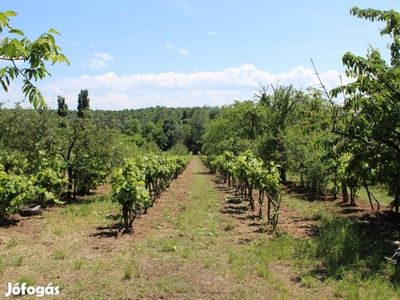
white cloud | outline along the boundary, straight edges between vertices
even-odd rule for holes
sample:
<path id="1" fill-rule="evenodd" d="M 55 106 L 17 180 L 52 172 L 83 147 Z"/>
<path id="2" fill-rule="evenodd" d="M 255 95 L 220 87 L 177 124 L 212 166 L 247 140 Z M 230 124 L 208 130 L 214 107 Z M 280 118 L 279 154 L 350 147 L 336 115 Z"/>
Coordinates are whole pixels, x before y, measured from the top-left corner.
<path id="1" fill-rule="evenodd" d="M 189 57 L 190 57 L 190 55 L 188 51 L 182 48 L 178 48 L 177 51 L 183 55 Z"/>
<path id="2" fill-rule="evenodd" d="M 212 35 L 216 33 L 213 31 L 208 31 L 207 34 Z"/>
<path id="3" fill-rule="evenodd" d="M 87 68 L 96 70 L 100 70 L 105 68 L 108 67 L 108 62 L 114 60 L 114 57 L 111 55 L 107 53 L 103 53 L 97 52 L 91 54 L 92 58 L 89 58 L 84 64 Z"/>
<path id="4" fill-rule="evenodd" d="M 158 74 L 146 73 L 120 76 L 112 72 L 108 72 L 95 76 L 83 75 L 79 77 L 54 80 L 48 85 L 48 80 L 38 83 L 47 103 L 53 108 L 52 102 L 56 101 L 58 95 L 64 96 L 71 110 L 76 108 L 78 95 L 81 89 L 88 89 L 92 109 L 116 110 L 156 106 L 184 107 L 210 105 L 210 106 L 230 104 L 235 100 L 243 101 L 253 98 L 253 93 L 259 89 L 259 84 L 265 86 L 274 85 L 279 81 L 279 85 L 288 85 L 292 84 L 295 88 L 304 90 L 308 87 L 320 85 L 313 69 L 299 66 L 287 72 L 276 74 L 272 74 L 266 70 L 261 70 L 250 64 L 244 64 L 238 67 L 233 67 L 214 72 L 196 71 L 189 73 L 167 72 Z M 330 70 L 319 74 L 328 91 L 334 87 L 340 85 L 339 71 Z M 11 103 L 21 100 L 23 96 L 18 85 L 14 85 L 12 91 L 0 94 L 0 102 L 6 102 L 7 99 L 11 99 Z M 350 82 L 344 76 L 344 83 Z"/>
<path id="5" fill-rule="evenodd" d="M 113 61 L 114 59 L 115 58 L 111 55 L 107 53 L 103 53 L 98 52 L 94 53 L 92 55 L 106 61 Z"/>
<path id="6" fill-rule="evenodd" d="M 107 62 L 103 60 L 93 59 L 89 59 L 85 65 L 85 66 L 89 68 L 89 69 L 100 70 L 108 66 Z"/>
<path id="7" fill-rule="evenodd" d="M 166 49 L 169 51 L 173 50 L 174 47 L 170 44 L 165 44 Z"/>

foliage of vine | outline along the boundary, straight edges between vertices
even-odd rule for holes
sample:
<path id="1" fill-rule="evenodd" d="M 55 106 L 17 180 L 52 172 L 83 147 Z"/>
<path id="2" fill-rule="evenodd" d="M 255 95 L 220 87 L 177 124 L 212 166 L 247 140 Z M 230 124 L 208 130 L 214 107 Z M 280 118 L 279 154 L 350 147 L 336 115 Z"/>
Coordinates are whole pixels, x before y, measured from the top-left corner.
<path id="1" fill-rule="evenodd" d="M 222 155 L 210 157 L 203 155 L 202 159 L 206 166 L 213 172 L 219 173 L 226 183 L 230 186 L 234 186 L 237 194 L 239 194 L 244 201 L 248 200 L 250 208 L 255 210 L 255 205 L 253 197 L 253 189 L 259 190 L 258 204 L 259 202 L 259 217 L 262 217 L 262 208 L 265 196 L 267 196 L 268 202 L 268 211 L 267 213 L 268 221 L 272 224 L 274 232 L 277 228 L 279 211 L 281 200 L 282 187 L 280 177 L 279 166 L 271 162 L 266 165 L 260 158 L 256 158 L 250 149 L 236 156 L 229 151 L 225 151 Z"/>
<path id="2" fill-rule="evenodd" d="M 168 187 L 172 178 L 176 178 L 184 169 L 189 161 L 191 155 L 179 156 L 164 156 L 151 154 L 144 156 L 140 156 L 128 158 L 125 162 L 124 166 L 114 171 L 112 177 L 112 200 L 119 202 L 122 206 L 122 213 L 123 229 L 126 230 L 132 227 L 133 220 L 143 212 L 147 214 L 147 209 L 152 206 L 161 193 Z"/>

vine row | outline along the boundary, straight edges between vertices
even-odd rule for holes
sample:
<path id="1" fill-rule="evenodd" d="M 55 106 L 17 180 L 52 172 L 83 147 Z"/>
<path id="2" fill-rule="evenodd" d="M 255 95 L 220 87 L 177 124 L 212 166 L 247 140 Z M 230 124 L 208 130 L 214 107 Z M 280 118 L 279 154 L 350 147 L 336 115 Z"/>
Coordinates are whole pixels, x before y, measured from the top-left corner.
<path id="1" fill-rule="evenodd" d="M 279 210 L 281 202 L 282 187 L 279 170 L 279 166 L 271 162 L 266 164 L 259 158 L 255 157 L 250 149 L 238 155 L 234 155 L 232 152 L 226 151 L 221 155 L 217 156 L 206 156 L 202 155 L 202 159 L 205 165 L 209 168 L 212 173 L 218 173 L 230 187 L 234 187 L 236 194 L 240 195 L 241 199 L 245 201 L 249 201 L 249 205 L 252 210 L 255 210 L 255 201 L 253 195 L 253 190 L 258 190 L 259 217 L 262 218 L 262 208 L 265 196 L 267 199 L 267 213 L 268 221 L 272 224 L 274 232 L 276 230 L 278 221 Z"/>
<path id="2" fill-rule="evenodd" d="M 177 177 L 186 167 L 190 159 L 191 155 L 175 156 L 152 155 L 132 157 L 126 159 L 124 166 L 114 171 L 112 177 L 112 200 L 119 202 L 122 206 L 122 230 L 127 230 L 131 228 L 134 220 L 143 213 L 147 213 L 148 208 L 152 207 L 155 202 L 162 192 L 169 187 L 171 180 Z"/>

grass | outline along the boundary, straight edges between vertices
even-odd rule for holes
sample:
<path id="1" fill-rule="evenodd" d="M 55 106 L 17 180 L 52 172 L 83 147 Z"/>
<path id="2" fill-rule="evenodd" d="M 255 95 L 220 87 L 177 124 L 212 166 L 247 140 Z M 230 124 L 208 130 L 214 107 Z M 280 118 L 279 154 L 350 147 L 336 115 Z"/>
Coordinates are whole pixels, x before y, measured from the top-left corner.
<path id="1" fill-rule="evenodd" d="M 66 258 L 67 256 L 67 254 L 63 251 L 58 249 L 54 251 L 52 255 L 54 259 L 58 260 L 62 260 Z"/>
<path id="2" fill-rule="evenodd" d="M 381 205 L 389 206 L 392 201 L 394 200 L 394 196 L 389 196 L 387 192 L 384 188 L 377 186 L 370 186 L 372 187 L 368 187 L 368 188 L 370 192 L 377 200 L 380 204 Z M 362 201 L 369 202 L 367 193 L 364 187 L 360 187 L 357 192 L 356 194 L 357 198 L 361 200 Z M 287 176 L 290 180 L 299 182 L 301 178 L 297 175 L 290 172 Z M 329 182 L 328 185 L 327 190 L 331 190 L 334 186 L 332 182 Z M 372 197 L 372 202 L 375 210 L 377 207 L 377 205 L 374 199 Z M 337 196 L 340 197 L 340 195 Z"/>
<path id="3" fill-rule="evenodd" d="M 6 248 L 9 249 L 17 246 L 19 242 L 19 240 L 17 238 L 13 237 L 11 237 L 10 240 L 8 240 L 6 244 Z"/>
<path id="4" fill-rule="evenodd" d="M 17 230 L 0 245 L 0 287 L 6 287 L 8 282 L 26 282 L 30 285 L 46 285 L 51 282 L 62 289 L 58 299 L 126 299 L 130 298 L 199 299 L 360 299 L 400 299 L 400 268 L 386 263 L 379 256 L 379 247 L 368 248 L 378 235 L 366 229 L 367 224 L 361 220 L 341 218 L 321 205 L 285 196 L 283 203 L 297 211 L 298 217 L 317 221 L 317 230 L 313 238 L 300 239 L 281 232 L 273 236 L 263 233 L 256 234 L 244 244 L 238 243 L 239 224 L 231 215 L 222 213 L 222 203 L 233 198 L 229 194 L 224 195 L 215 189 L 209 176 L 205 175 L 200 163 L 196 159 L 194 168 L 179 188 L 173 183 L 160 201 L 168 203 L 159 211 L 159 219 L 146 223 L 152 230 L 144 237 L 135 233 L 117 239 L 107 233 L 119 223 L 120 206 L 110 201 L 109 196 L 64 206 L 44 213 L 44 217 L 29 221 L 30 227 L 29 240 L 23 230 Z M 1 229 L 2 234 L 7 234 L 7 229 Z"/>

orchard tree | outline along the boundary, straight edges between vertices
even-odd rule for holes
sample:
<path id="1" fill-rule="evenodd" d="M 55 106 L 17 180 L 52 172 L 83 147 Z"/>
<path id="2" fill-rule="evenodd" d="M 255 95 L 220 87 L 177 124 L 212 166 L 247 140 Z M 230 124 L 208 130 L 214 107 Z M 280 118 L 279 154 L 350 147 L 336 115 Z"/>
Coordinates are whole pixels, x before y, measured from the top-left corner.
<path id="1" fill-rule="evenodd" d="M 61 53 L 61 48 L 57 46 L 53 35 L 60 35 L 57 31 L 52 29 L 40 36 L 36 40 L 32 41 L 20 30 L 12 27 L 9 21 L 9 17 L 14 17 L 18 14 L 10 10 L 5 12 L 0 12 L 0 32 L 3 36 L 0 42 L 0 59 L 9 63 L 7 66 L 0 68 L 0 82 L 4 90 L 7 92 L 11 81 L 21 76 L 23 84 L 22 91 L 34 108 L 47 108 L 46 104 L 40 91 L 33 83 L 33 81 L 41 80 L 50 74 L 46 67 L 46 61 L 50 61 L 52 64 L 59 63 L 69 63 L 68 59 Z M 4 31 L 8 31 L 9 36 L 5 36 Z"/>
<path id="2" fill-rule="evenodd" d="M 303 100 L 303 94 L 299 91 L 295 90 L 292 86 L 280 86 L 277 82 L 276 86 L 271 85 L 273 93 L 267 94 L 268 87 L 262 87 L 258 94 L 254 96 L 259 102 L 259 110 L 265 112 L 266 118 L 263 132 L 264 133 L 258 144 L 258 150 L 259 154 L 265 162 L 273 161 L 279 164 L 280 166 L 281 177 L 282 181 L 286 181 L 286 173 L 288 166 L 288 156 L 284 136 L 288 127 L 289 129 L 296 117 L 295 114 L 299 105 Z"/>
<path id="3" fill-rule="evenodd" d="M 345 75 L 355 80 L 347 85 L 340 86 L 330 92 L 331 99 L 343 94 L 345 99 L 343 106 L 335 106 L 335 111 L 332 118 L 332 132 L 343 137 L 346 141 L 348 151 L 358 160 L 356 164 L 364 166 L 362 171 L 367 171 L 389 187 L 390 193 L 394 196 L 393 207 L 399 212 L 400 194 L 400 90 L 400 13 L 393 10 L 383 11 L 372 9 L 361 9 L 354 7 L 349 11 L 352 15 L 372 21 L 386 22 L 386 26 L 380 30 L 381 35 L 387 35 L 393 40 L 389 45 L 391 57 L 389 64 L 382 57 L 379 51 L 371 46 L 368 50 L 366 57 L 357 56 L 349 52 L 342 57 L 343 64 L 347 69 Z M 351 153 L 353 149 L 362 150 L 369 155 L 359 155 Z"/>
<path id="4" fill-rule="evenodd" d="M 251 117 L 257 114 L 256 105 L 253 101 L 248 100 L 243 102 L 235 101 L 233 104 L 222 107 L 221 115 L 207 123 L 205 123 L 205 132 L 201 140 L 202 144 L 201 152 L 207 155 L 220 155 L 224 153 L 224 151 L 231 151 L 236 155 L 250 148 L 252 139 L 254 136 L 255 128 L 262 128 L 263 125 L 255 122 L 260 119 Z"/>

